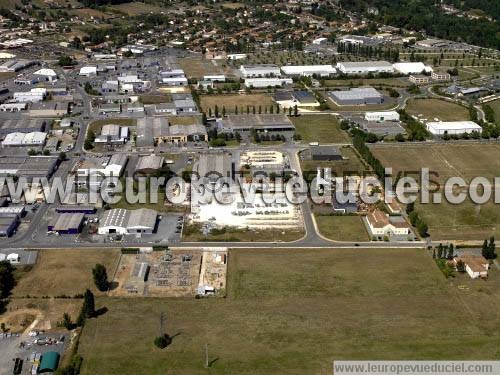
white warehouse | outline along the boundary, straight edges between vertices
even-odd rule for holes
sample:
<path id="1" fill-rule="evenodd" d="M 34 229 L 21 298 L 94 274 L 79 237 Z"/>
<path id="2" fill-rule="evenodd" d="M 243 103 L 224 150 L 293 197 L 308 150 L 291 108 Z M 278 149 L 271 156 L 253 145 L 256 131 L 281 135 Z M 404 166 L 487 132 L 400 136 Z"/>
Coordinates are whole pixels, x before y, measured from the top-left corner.
<path id="1" fill-rule="evenodd" d="M 360 75 L 372 73 L 372 74 L 387 73 L 394 73 L 394 68 L 389 62 L 385 61 L 365 61 L 363 62 L 341 62 L 337 63 L 337 69 L 344 74 L 349 75 L 359 74 Z"/>
<path id="2" fill-rule="evenodd" d="M 400 120 L 400 116 L 398 112 L 394 111 L 384 111 L 382 112 L 366 112 L 365 115 L 365 120 L 368 121 L 374 121 L 378 122 L 385 121 L 398 121 Z"/>
<path id="3" fill-rule="evenodd" d="M 280 76 L 281 74 L 280 68 L 274 64 L 262 64 L 258 65 L 244 65 L 240 66 L 240 71 L 244 78 L 259 77 Z"/>
<path id="4" fill-rule="evenodd" d="M 413 74 L 420 74 L 425 72 L 430 73 L 433 71 L 432 67 L 424 65 L 422 62 L 399 62 L 401 63 L 397 63 L 393 64 L 393 67 L 396 72 L 406 75 Z"/>
<path id="5" fill-rule="evenodd" d="M 312 76 L 314 75 L 322 77 L 327 77 L 336 73 L 336 69 L 331 65 L 291 65 L 287 66 L 282 66 L 281 69 L 284 75 L 291 76 Z"/>
<path id="6" fill-rule="evenodd" d="M 426 124 L 427 130 L 431 133 L 435 135 L 445 135 L 443 134 L 456 135 L 466 133 L 470 133 L 474 131 L 481 133 L 482 129 L 478 124 L 472 121 L 453 121 L 449 122 L 429 122 Z"/>
<path id="7" fill-rule="evenodd" d="M 245 84 L 244 82 L 245 87 L 261 88 L 281 86 L 289 85 L 293 84 L 293 80 L 290 78 L 251 78 L 249 79 L 245 79 Z"/>

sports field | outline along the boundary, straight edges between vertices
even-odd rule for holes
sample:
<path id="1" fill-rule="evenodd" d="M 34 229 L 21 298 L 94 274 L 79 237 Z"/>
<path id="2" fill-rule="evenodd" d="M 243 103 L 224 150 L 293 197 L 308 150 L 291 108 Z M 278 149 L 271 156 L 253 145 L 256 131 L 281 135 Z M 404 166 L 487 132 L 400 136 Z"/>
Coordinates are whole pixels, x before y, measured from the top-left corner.
<path id="1" fill-rule="evenodd" d="M 82 374 L 146 374 L 161 373 L 184 374 L 312 374 L 330 373 L 333 359 L 499 359 L 500 331 L 500 286 L 498 271 L 492 271 L 489 280 L 478 284 L 461 277 L 452 282 L 446 280 L 425 250 L 415 249 L 249 249 L 232 251 L 229 256 L 228 297 L 203 299 L 98 298 L 97 307 L 107 306 L 109 312 L 86 323 L 78 351 L 84 357 Z M 160 318 L 163 313 L 163 329 L 175 338 L 169 348 L 160 351 L 153 346 L 153 338 L 159 334 Z M 210 369 L 203 368 L 207 344 Z M 458 289 L 459 284 L 466 284 L 469 290 Z"/>
<path id="2" fill-rule="evenodd" d="M 296 132 L 301 136 L 304 142 L 336 143 L 350 143 L 350 138 L 347 132 L 340 129 L 339 122 L 335 116 L 329 115 L 302 115 L 297 117 L 290 117 L 290 119 L 296 128 Z"/>
<path id="3" fill-rule="evenodd" d="M 493 183 L 493 178 L 500 175 L 500 145 L 494 144 L 484 144 L 463 143 L 459 144 L 433 145 L 376 146 L 372 148 L 372 151 L 385 167 L 392 167 L 394 176 L 400 172 L 410 172 L 415 179 L 422 167 L 428 167 L 434 174 L 430 179 L 442 185 L 448 178 L 456 176 L 464 178 L 468 183 L 475 177 L 484 177 Z M 443 204 L 417 204 L 417 209 L 430 227 L 430 234 L 434 240 L 446 239 L 481 240 L 491 235 L 500 236 L 500 212 L 497 205 L 491 201 L 481 205 L 474 204 L 469 198 L 459 205 L 447 203 L 443 196 Z"/>
<path id="4" fill-rule="evenodd" d="M 442 121 L 449 121 L 470 120 L 468 109 L 458 104 L 452 103 L 451 102 L 439 99 L 410 99 L 407 104 L 406 109 L 407 113 L 413 115 L 423 117 L 430 121 L 436 118 Z"/>

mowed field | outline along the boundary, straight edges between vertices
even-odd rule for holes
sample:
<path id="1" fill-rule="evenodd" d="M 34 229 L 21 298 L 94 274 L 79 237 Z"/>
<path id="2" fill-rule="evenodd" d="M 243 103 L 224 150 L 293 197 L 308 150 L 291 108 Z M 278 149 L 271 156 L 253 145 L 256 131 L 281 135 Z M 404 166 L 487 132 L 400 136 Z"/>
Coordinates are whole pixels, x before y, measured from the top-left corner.
<path id="1" fill-rule="evenodd" d="M 439 99 L 411 99 L 407 102 L 406 111 L 410 115 L 422 116 L 430 121 L 436 118 L 442 121 L 451 121 L 468 120 L 470 119 L 468 109 L 458 104 Z"/>
<path id="2" fill-rule="evenodd" d="M 500 123 L 500 99 L 498 100 L 497 100 L 487 103 L 493 110 L 495 114 L 495 121 L 497 124 Z"/>
<path id="3" fill-rule="evenodd" d="M 353 215 L 339 216 L 331 215 L 317 215 L 315 217 L 320 233 L 326 238 L 338 241 L 369 241 L 370 238 L 364 224 L 361 216 Z"/>
<path id="4" fill-rule="evenodd" d="M 27 272 L 19 281 L 13 292 L 13 296 L 18 297 L 22 297 L 27 295 L 39 297 L 46 296 L 54 297 L 63 295 L 72 296 L 76 294 L 83 294 L 87 288 L 97 293 L 92 276 L 92 268 L 98 263 L 105 265 L 109 276 L 111 277 L 117 264 L 119 256 L 119 250 L 115 249 L 86 249 L 82 250 L 71 249 L 67 250 L 43 250 L 39 252 L 38 259 L 36 264 L 31 271 Z"/>
<path id="5" fill-rule="evenodd" d="M 350 143 L 350 138 L 346 131 L 341 130 L 339 122 L 335 116 L 329 115 L 303 115 L 296 117 L 290 117 L 290 119 L 296 128 L 296 132 L 301 136 L 303 141 L 308 142 L 333 143 Z"/>
<path id="6" fill-rule="evenodd" d="M 372 147 L 372 151 L 384 166 L 393 168 L 394 175 L 400 172 L 412 172 L 411 175 L 416 178 L 421 168 L 426 167 L 436 173 L 430 178 L 442 186 L 447 179 L 455 176 L 464 178 L 468 182 L 477 176 L 485 177 L 492 182 L 494 177 L 500 176 L 500 145 L 494 144 L 463 144 L 427 145 L 381 146 Z M 430 234 L 434 240 L 448 239 L 481 240 L 492 235 L 500 237 L 500 212 L 492 197 L 491 201 L 478 206 L 469 199 L 458 205 L 447 203 L 443 195 L 441 204 L 417 204 L 417 209 L 430 227 Z"/>
<path id="7" fill-rule="evenodd" d="M 252 114 L 252 109 L 255 105 L 257 112 L 260 105 L 262 107 L 262 111 L 264 114 L 264 107 L 267 106 L 275 105 L 270 95 L 264 94 L 231 94 L 227 95 L 201 95 L 200 100 L 201 106 L 204 112 L 208 113 L 208 109 L 211 108 L 214 112 L 216 104 L 220 112 L 224 106 L 226 109 L 226 113 L 234 113 L 235 106 L 237 106 L 239 113 L 246 113 L 247 106 L 250 106 L 250 111 Z"/>
<path id="8" fill-rule="evenodd" d="M 228 297 L 223 299 L 200 299 L 98 298 L 97 306 L 110 309 L 103 315 L 86 323 L 78 350 L 84 359 L 81 374 L 207 374 L 330 374 L 333 359 L 500 359 L 500 285 L 498 271 L 492 271 L 489 281 L 472 284 L 464 278 L 462 283 L 469 283 L 469 290 L 460 290 L 455 283 L 446 280 L 425 250 L 417 249 L 243 249 L 230 252 L 229 259 Z M 160 314 L 164 315 L 164 329 L 175 338 L 167 349 L 161 350 L 154 348 L 153 339 L 158 334 Z M 204 368 L 205 345 L 208 345 L 210 370 Z"/>

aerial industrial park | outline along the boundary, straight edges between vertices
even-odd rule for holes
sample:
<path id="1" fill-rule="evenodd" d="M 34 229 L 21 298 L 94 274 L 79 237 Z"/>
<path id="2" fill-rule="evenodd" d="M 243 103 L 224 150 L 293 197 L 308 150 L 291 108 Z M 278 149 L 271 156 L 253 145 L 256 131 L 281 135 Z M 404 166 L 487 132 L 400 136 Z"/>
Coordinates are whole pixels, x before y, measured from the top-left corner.
<path id="1" fill-rule="evenodd" d="M 500 219 L 496 184 L 500 169 L 500 65 L 498 11 L 477 1 L 432 3 L 433 21 L 423 0 L 409 6 L 427 21 L 407 15 L 406 23 L 395 17 L 408 11 L 383 5 L 384 1 L 188 2 L 144 1 L 16 1 L 0 3 L 0 362 L 0 374 L 202 374 L 352 373 L 335 366 L 338 361 L 490 361 L 500 372 L 500 267 L 494 238 L 500 238 Z"/>

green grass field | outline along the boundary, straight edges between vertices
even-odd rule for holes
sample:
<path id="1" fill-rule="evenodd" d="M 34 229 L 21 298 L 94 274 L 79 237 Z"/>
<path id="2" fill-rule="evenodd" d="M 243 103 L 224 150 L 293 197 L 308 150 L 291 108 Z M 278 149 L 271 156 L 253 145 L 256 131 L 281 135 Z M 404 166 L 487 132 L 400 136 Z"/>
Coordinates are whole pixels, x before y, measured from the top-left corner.
<path id="1" fill-rule="evenodd" d="M 487 103 L 493 110 L 495 114 L 495 121 L 498 123 L 500 123 L 500 99 L 498 100 L 497 100 Z"/>
<path id="2" fill-rule="evenodd" d="M 427 167 L 433 172 L 438 173 L 431 178 L 442 185 L 449 178 L 455 176 L 461 177 L 470 182 L 474 177 L 483 176 L 493 183 L 493 178 L 500 175 L 500 146 L 496 144 L 448 144 L 446 145 L 405 145 L 401 147 L 378 146 L 371 149 L 374 154 L 384 166 L 393 168 L 393 175 L 402 172 L 412 172 L 412 177 L 416 178 L 420 168 Z M 443 195 L 443 204 L 417 204 L 417 209 L 429 226 L 431 235 L 434 240 L 448 239 L 481 240 L 492 235 L 500 236 L 500 213 L 496 204 L 491 201 L 481 205 L 476 205 L 469 199 L 458 205 L 446 203 Z"/>
<path id="3" fill-rule="evenodd" d="M 327 238 L 338 241 L 369 241 L 370 239 L 363 222 L 361 216 L 338 216 L 316 215 L 316 220 L 320 233 Z"/>
<path id="4" fill-rule="evenodd" d="M 188 225 L 184 228 L 183 235 L 183 240 L 187 242 L 225 241 L 228 242 L 251 242 L 258 241 L 273 242 L 277 241 L 281 242 L 294 241 L 303 237 L 305 233 L 302 228 L 290 229 L 243 229 L 227 227 L 221 232 L 215 233 L 211 233 L 205 236 L 201 231 L 201 225 L 197 223 Z"/>
<path id="5" fill-rule="evenodd" d="M 406 109 L 407 113 L 413 115 L 423 115 L 423 117 L 431 121 L 436 117 L 442 121 L 448 121 L 469 120 L 469 114 L 468 109 L 460 105 L 443 100 L 437 99 L 412 99 L 408 101 Z"/>
<path id="6" fill-rule="evenodd" d="M 427 252 L 417 249 L 294 249 L 252 249 L 232 251 L 229 256 L 228 297 L 223 299 L 212 298 L 208 299 L 99 298 L 96 306 L 109 308 L 107 313 L 86 323 L 78 351 L 84 357 L 82 374 L 166 374 L 329 374 L 333 359 L 500 359 L 500 280 L 498 271 L 492 271 L 489 280 L 472 282 L 462 277 L 447 282 Z M 162 312 L 164 317 L 163 329 L 175 338 L 169 348 L 162 350 L 154 348 L 153 340 L 159 333 L 159 323 Z M 204 369 L 205 345 L 208 345 L 210 369 Z M 468 290 L 458 289 L 459 284 L 467 285 Z"/>
<path id="7" fill-rule="evenodd" d="M 333 115 L 302 115 L 297 117 L 290 117 L 290 119 L 296 128 L 296 132 L 301 136 L 303 141 L 308 142 L 333 143 L 350 143 L 350 138 L 346 131 L 341 130 L 338 120 Z"/>

